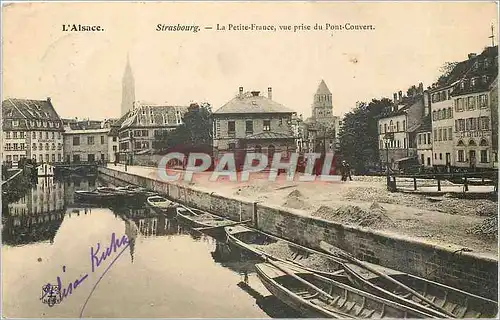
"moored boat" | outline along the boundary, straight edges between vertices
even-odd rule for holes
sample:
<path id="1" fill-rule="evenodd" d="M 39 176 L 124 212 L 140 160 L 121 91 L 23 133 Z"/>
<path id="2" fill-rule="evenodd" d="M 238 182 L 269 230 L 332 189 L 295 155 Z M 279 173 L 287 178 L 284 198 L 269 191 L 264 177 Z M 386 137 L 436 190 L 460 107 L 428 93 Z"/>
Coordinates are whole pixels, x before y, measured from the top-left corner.
<path id="1" fill-rule="evenodd" d="M 443 311 L 439 311 L 432 307 L 427 303 L 423 303 L 420 299 L 413 294 L 397 286 L 397 284 L 355 265 L 351 264 L 346 264 L 345 269 L 351 279 L 356 286 L 362 289 L 411 307 L 425 312 L 437 317 L 446 318 L 453 316 L 457 318 L 496 318 L 498 311 L 498 302 L 460 290 L 455 288 L 406 273 L 392 274 L 391 278 L 411 288 L 423 296 L 427 298 L 442 309 L 451 315 L 446 315 Z"/>
<path id="2" fill-rule="evenodd" d="M 174 215 L 178 212 L 177 211 L 178 204 L 163 197 L 159 196 L 155 195 L 157 196 L 151 196 L 146 199 L 147 204 L 157 211 L 168 215 Z"/>
<path id="3" fill-rule="evenodd" d="M 77 199 L 85 201 L 108 201 L 116 199 L 116 195 L 111 193 L 102 193 L 94 191 L 75 191 L 74 194 Z"/>
<path id="4" fill-rule="evenodd" d="M 223 227 L 230 224 L 234 224 L 234 221 L 229 220 L 197 209 L 190 208 L 183 206 L 177 207 L 177 216 L 194 227 L 200 227 L 204 228 L 213 227 Z"/>
<path id="5" fill-rule="evenodd" d="M 251 254 L 255 257 L 260 258 L 263 256 L 268 256 L 276 260 L 298 265 L 306 270 L 320 274 L 327 277 L 339 279 L 346 276 L 343 270 L 343 261 L 332 256 L 300 245 L 287 240 L 276 237 L 255 229 L 240 225 L 232 227 L 226 227 L 225 230 L 229 243 Z"/>
<path id="6" fill-rule="evenodd" d="M 256 270 L 259 278 L 267 289 L 282 302 L 309 318 L 431 318 L 433 317 L 423 312 L 371 294 L 352 287 L 348 285 L 282 262 L 256 264 Z"/>

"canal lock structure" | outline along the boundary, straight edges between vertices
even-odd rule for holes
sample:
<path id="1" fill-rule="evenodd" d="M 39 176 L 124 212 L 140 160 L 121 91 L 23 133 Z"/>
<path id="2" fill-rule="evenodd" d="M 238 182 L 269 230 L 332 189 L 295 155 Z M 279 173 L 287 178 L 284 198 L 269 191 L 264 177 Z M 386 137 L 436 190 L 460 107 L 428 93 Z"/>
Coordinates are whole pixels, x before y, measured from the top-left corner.
<path id="1" fill-rule="evenodd" d="M 91 190 L 107 183 L 96 177 L 73 176 L 60 180 L 52 178 L 38 178 L 19 200 L 2 203 L 3 313 L 6 317 L 79 317 L 208 318 L 268 318 L 301 317 L 269 293 L 260 282 L 255 273 L 255 261 L 228 245 L 224 237 L 215 238 L 195 230 L 175 219 L 158 214 L 144 203 L 130 201 L 125 204 L 92 205 L 75 201 L 74 190 Z M 63 300 L 50 307 L 42 298 L 45 284 L 57 285 L 57 276 L 65 289 L 71 286 L 71 294 L 66 291 Z M 92 253 L 99 249 L 98 253 L 106 252 L 113 234 L 116 240 L 126 236 L 128 245 L 121 248 L 112 248 L 106 258 L 92 271 Z M 78 283 L 74 284 L 76 279 L 85 279 Z"/>

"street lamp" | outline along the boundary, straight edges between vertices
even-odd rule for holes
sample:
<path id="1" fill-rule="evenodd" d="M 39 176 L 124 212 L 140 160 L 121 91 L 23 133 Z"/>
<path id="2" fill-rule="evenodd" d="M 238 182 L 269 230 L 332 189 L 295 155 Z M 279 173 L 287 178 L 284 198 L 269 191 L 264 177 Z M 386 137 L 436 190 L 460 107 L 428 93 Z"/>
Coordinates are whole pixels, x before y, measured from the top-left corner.
<path id="1" fill-rule="evenodd" d="M 387 187 L 389 191 L 390 189 L 390 181 L 389 162 L 389 143 L 394 140 L 394 134 L 393 132 L 389 132 L 387 133 L 386 133 L 383 140 L 384 140 L 386 149 L 386 167 Z"/>

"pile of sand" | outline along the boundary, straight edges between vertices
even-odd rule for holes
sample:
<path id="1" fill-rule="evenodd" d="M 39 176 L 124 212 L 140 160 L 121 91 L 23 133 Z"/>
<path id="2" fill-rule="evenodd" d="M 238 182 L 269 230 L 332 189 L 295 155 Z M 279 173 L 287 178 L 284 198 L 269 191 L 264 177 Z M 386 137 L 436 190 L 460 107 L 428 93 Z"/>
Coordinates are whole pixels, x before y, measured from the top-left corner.
<path id="1" fill-rule="evenodd" d="M 283 206 L 296 209 L 302 209 L 300 210 L 306 209 L 310 206 L 309 205 L 306 201 L 303 200 L 303 195 L 300 191 L 296 189 L 288 194 L 286 198 L 288 198 L 286 200 L 283 204 Z"/>
<path id="2" fill-rule="evenodd" d="M 484 236 L 493 238 L 498 236 L 498 217 L 497 215 L 487 218 L 480 223 L 471 228 L 466 230 L 466 233 L 471 234 L 483 235 Z"/>
<path id="3" fill-rule="evenodd" d="M 335 209 L 326 206 L 322 206 L 315 212 L 311 215 L 339 223 L 372 228 L 382 228 L 393 227 L 394 223 L 388 216 L 385 209 L 376 202 L 373 202 L 369 209 L 366 211 L 357 206 L 349 205 L 345 205 Z"/>

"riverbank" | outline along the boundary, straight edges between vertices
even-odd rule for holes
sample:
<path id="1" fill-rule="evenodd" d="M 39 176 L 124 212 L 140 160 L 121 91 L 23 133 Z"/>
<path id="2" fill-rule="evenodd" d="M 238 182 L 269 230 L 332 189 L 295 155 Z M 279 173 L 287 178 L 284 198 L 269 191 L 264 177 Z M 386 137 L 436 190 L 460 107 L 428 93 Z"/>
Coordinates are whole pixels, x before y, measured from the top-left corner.
<path id="1" fill-rule="evenodd" d="M 225 197 L 242 199 L 252 202 L 300 210 L 309 215 L 340 223 L 393 233 L 420 240 L 424 240 L 441 246 L 465 248 L 481 254 L 496 256 L 498 250 L 497 227 L 489 228 L 487 232 L 479 232 L 483 223 L 488 224 L 488 218 L 497 215 L 498 203 L 490 200 L 456 199 L 445 194 L 441 197 L 428 197 L 424 195 L 401 193 L 391 193 L 386 190 L 385 177 L 354 176 L 352 181 L 342 182 L 337 175 L 334 181 L 317 181 L 311 182 L 289 181 L 282 174 L 274 181 L 268 181 L 268 174 L 264 173 L 252 174 L 248 182 L 232 182 L 225 178 L 218 181 L 209 181 L 210 173 L 195 173 L 191 182 L 176 181 L 172 184 L 197 188 L 208 193 L 213 192 Z M 158 180 L 157 168 L 134 166 L 128 166 L 128 172 Z M 398 187 L 413 186 L 413 179 L 398 179 Z M 418 180 L 420 186 L 432 186 L 436 182 L 425 180 Z M 442 186 L 451 188 L 455 186 L 451 183 L 443 180 Z M 123 166 L 109 166 L 113 170 L 125 171 Z M 358 215 L 359 219 L 346 219 L 346 215 Z"/>

